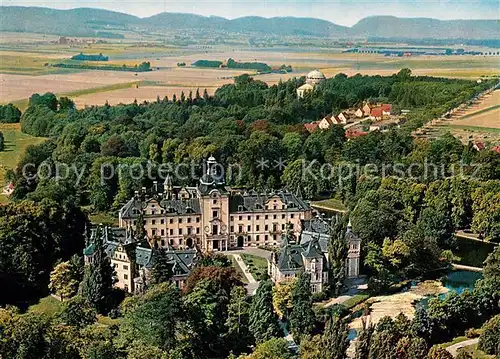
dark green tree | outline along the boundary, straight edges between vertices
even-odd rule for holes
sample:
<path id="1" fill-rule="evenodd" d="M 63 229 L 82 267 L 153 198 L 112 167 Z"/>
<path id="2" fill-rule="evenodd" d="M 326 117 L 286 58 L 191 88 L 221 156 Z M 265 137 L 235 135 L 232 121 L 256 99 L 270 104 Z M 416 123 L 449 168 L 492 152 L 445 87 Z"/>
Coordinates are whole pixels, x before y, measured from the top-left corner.
<path id="1" fill-rule="evenodd" d="M 360 333 L 359 337 L 356 343 L 355 359 L 368 359 L 371 343 L 371 341 L 374 334 L 375 328 L 372 324 L 367 325 L 363 319 L 363 328 Z"/>
<path id="2" fill-rule="evenodd" d="M 301 271 L 293 288 L 292 293 L 292 309 L 290 315 L 290 319 L 291 331 L 295 339 L 300 342 L 302 337 L 310 334 L 314 328 L 315 318 L 312 306 L 311 279 L 310 274 L 303 271 Z"/>
<path id="3" fill-rule="evenodd" d="M 238 354 L 247 351 L 249 346 L 253 343 L 254 339 L 249 329 L 250 313 L 250 304 L 248 300 L 245 287 L 236 286 L 232 289 L 228 309 L 228 316 L 226 321 L 227 333 L 227 337 L 226 342 L 231 345 L 233 354 Z"/>
<path id="4" fill-rule="evenodd" d="M 250 316 L 249 325 L 250 331 L 254 336 L 257 343 L 261 343 L 273 338 L 280 336 L 280 330 L 278 324 L 278 318 L 273 309 L 272 296 L 272 282 L 269 280 L 264 280 L 259 283 L 259 286 L 252 300 L 250 311 Z"/>
<path id="5" fill-rule="evenodd" d="M 171 279 L 172 275 L 172 263 L 167 254 L 167 250 L 163 248 L 154 249 L 154 260 L 153 267 L 151 273 L 151 278 L 152 284 L 157 284 L 167 282 Z"/>
<path id="6" fill-rule="evenodd" d="M 346 228 L 344 223 L 344 219 L 340 216 L 335 216 L 332 220 L 331 233 L 328 246 L 329 264 L 329 280 L 330 290 L 333 296 L 338 297 L 342 289 L 345 279 L 346 267 L 346 263 L 348 252 L 347 244 L 345 238 Z"/>
<path id="7" fill-rule="evenodd" d="M 61 318 L 66 324 L 81 328 L 94 323 L 97 321 L 96 313 L 94 309 L 81 296 L 76 296 L 68 301 L 60 315 Z"/>
<path id="8" fill-rule="evenodd" d="M 113 285 L 116 279 L 114 270 L 111 265 L 110 259 L 106 255 L 101 235 L 103 228 L 97 227 L 95 235 L 95 240 L 93 244 L 93 250 L 91 262 L 85 267 L 84 276 L 80 286 L 80 294 L 99 314 L 107 314 L 111 308 L 112 304 L 112 299 Z"/>
<path id="9" fill-rule="evenodd" d="M 323 334 L 323 338 L 324 359 L 342 359 L 346 358 L 346 353 L 349 346 L 348 333 L 348 326 L 347 321 L 341 318 L 337 318 L 332 316 L 326 323 L 325 330 Z"/>

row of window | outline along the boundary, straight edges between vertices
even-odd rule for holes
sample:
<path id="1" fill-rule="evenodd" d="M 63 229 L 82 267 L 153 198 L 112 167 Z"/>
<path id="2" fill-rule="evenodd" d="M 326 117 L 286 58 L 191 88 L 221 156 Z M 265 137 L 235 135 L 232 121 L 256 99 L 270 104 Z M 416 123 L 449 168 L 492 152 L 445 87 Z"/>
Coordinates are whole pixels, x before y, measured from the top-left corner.
<path id="1" fill-rule="evenodd" d="M 153 225 L 160 224 L 165 224 L 165 219 L 162 218 L 157 221 L 157 219 L 150 219 L 149 224 Z M 219 212 L 213 209 L 212 214 L 212 218 L 219 218 Z M 167 223 L 172 224 L 176 222 L 176 218 L 169 218 Z M 193 223 L 193 219 L 187 216 L 186 223 Z M 181 224 L 183 223 L 183 217 L 178 218 L 178 223 Z M 195 217 L 195 223 L 200 223 L 200 217 Z M 280 219 L 286 219 L 286 214 L 282 214 Z M 293 213 L 289 215 L 291 219 L 294 219 L 295 215 Z M 238 216 L 238 220 L 242 221 L 244 216 Z M 252 220 L 252 216 L 248 215 L 246 220 Z M 277 219 L 278 217 L 275 213 L 273 216 L 273 219 Z M 260 215 L 256 215 L 256 220 L 260 220 Z M 269 215 L 265 215 L 265 220 L 269 219 Z M 234 216 L 231 216 L 231 221 L 234 221 Z M 147 224 L 149 220 L 145 220 L 146 224 Z"/>
<path id="2" fill-rule="evenodd" d="M 242 221 L 244 216 L 241 215 L 237 217 L 239 221 Z M 281 217 L 281 219 L 286 219 L 286 214 L 282 214 Z M 292 219 L 296 216 L 293 214 L 294 213 L 290 214 L 290 218 Z M 247 220 L 252 220 L 252 216 L 248 215 L 247 218 Z M 269 215 L 265 214 L 264 219 L 269 219 Z M 256 215 L 256 220 L 260 220 L 260 215 Z M 273 219 L 277 219 L 278 218 L 276 214 L 274 214 L 273 217 Z M 230 217 L 231 221 L 234 221 L 234 216 L 232 216 Z"/>
<path id="3" fill-rule="evenodd" d="M 185 234 L 189 235 L 194 234 L 200 234 L 200 227 L 194 228 L 189 227 L 186 229 L 186 233 L 183 232 L 183 228 L 179 228 L 178 231 L 177 235 L 181 235 Z M 159 232 L 156 228 L 152 228 L 154 229 L 151 229 L 151 235 L 154 236 L 158 235 L 163 236 L 167 235 L 166 234 L 166 230 L 164 229 L 160 229 Z M 171 236 L 176 235 L 174 234 L 175 230 L 171 228 L 171 229 L 168 230 L 168 234 Z"/>
<path id="4" fill-rule="evenodd" d="M 157 224 L 157 220 L 155 219 L 151 219 L 149 223 L 152 225 L 153 225 Z M 175 223 L 176 218 L 169 218 L 169 224 L 171 224 Z M 192 223 L 192 218 L 187 216 L 186 223 Z M 164 220 L 163 218 L 158 221 L 159 224 L 165 224 L 165 219 Z M 195 223 L 200 223 L 200 217 L 195 217 Z M 179 218 L 178 219 L 178 223 L 181 224 L 183 223 L 183 218 L 181 217 Z M 146 222 L 147 224 L 147 219 Z"/>
<path id="5" fill-rule="evenodd" d="M 242 233 L 245 232 L 245 227 L 242 225 L 238 225 L 238 233 Z M 278 224 L 273 224 L 272 227 L 272 231 L 274 232 L 278 231 L 280 227 L 279 226 Z M 247 232 L 252 232 L 252 226 L 247 224 L 246 229 Z M 259 225 L 255 225 L 255 232 L 257 232 L 261 231 L 261 226 Z M 270 226 L 266 224 L 265 226 L 264 224 L 264 231 L 269 231 Z M 282 231 L 286 230 L 286 224 L 281 224 L 281 229 Z M 231 233 L 234 233 L 234 226 L 231 226 L 230 229 Z M 293 230 L 294 228 L 294 224 L 290 224 L 291 229 Z"/>

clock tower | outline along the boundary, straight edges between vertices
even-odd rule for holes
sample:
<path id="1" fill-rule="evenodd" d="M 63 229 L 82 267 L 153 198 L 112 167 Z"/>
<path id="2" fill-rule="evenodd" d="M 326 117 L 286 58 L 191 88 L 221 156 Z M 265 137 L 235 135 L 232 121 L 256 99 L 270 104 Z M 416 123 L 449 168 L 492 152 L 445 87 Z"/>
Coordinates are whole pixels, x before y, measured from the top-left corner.
<path id="1" fill-rule="evenodd" d="M 198 186 L 198 194 L 200 199 L 202 218 L 202 226 L 203 232 L 202 249 L 206 251 L 218 251 L 227 250 L 229 246 L 229 194 L 225 187 L 224 174 L 224 168 L 216 161 L 214 157 L 210 157 L 206 163 L 206 170 L 204 174 L 200 179 Z"/>

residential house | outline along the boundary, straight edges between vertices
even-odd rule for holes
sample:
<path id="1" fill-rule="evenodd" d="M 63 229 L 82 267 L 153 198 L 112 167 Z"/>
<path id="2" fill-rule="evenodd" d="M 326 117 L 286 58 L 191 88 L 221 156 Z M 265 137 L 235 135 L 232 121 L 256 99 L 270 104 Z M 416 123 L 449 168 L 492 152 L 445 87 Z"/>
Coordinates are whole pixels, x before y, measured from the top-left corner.
<path id="1" fill-rule="evenodd" d="M 328 283 L 328 268 L 329 264 L 328 251 L 328 245 L 330 238 L 332 229 L 329 224 L 319 217 L 303 221 L 303 229 L 300 235 L 298 244 L 294 236 L 289 234 L 282 236 L 281 246 L 277 253 L 272 253 L 268 261 L 268 273 L 275 284 L 295 277 L 302 270 L 311 274 L 311 290 L 313 293 L 322 292 Z M 348 255 L 346 261 L 346 278 L 355 278 L 359 277 L 360 260 L 361 252 L 361 240 L 352 231 L 350 223 L 349 224 L 344 238 L 347 243 L 348 249 Z"/>
<path id="2" fill-rule="evenodd" d="M 136 238 L 132 228 L 113 228 L 106 226 L 100 226 L 92 229 L 90 237 L 83 252 L 86 265 L 90 264 L 97 260 L 97 246 L 102 245 L 106 255 L 108 257 L 115 272 L 115 287 L 131 293 L 140 293 L 144 291 L 149 284 L 151 276 L 151 272 L 158 254 L 158 249 L 150 246 L 149 242 L 145 239 Z M 181 289 L 184 285 L 186 279 L 198 258 L 196 249 L 177 250 L 168 247 L 165 253 L 172 267 L 172 271 L 173 275 L 171 280 Z"/>
<path id="3" fill-rule="evenodd" d="M 482 142 L 476 142 L 473 144 L 473 148 L 477 151 L 481 151 L 485 149 L 486 148 L 484 143 Z"/>
<path id="4" fill-rule="evenodd" d="M 315 131 L 319 128 L 320 121 L 315 121 L 311 123 L 308 123 L 304 124 L 305 129 L 310 133 L 314 132 Z"/>

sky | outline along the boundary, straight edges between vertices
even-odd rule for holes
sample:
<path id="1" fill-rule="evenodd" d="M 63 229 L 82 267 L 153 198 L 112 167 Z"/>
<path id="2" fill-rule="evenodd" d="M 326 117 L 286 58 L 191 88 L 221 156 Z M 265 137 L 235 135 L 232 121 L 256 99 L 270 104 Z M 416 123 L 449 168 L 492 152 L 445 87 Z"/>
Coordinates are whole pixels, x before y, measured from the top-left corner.
<path id="1" fill-rule="evenodd" d="M 340 25 L 351 26 L 364 17 L 376 15 L 391 15 L 401 17 L 430 17 L 444 20 L 455 19 L 500 19 L 500 0 L 494 0 L 366 0 L 362 1 L 358 0 L 258 0 L 199 0 L 195 1 L 185 0 L 146 0 L 142 1 L 120 0 L 0 0 L 0 5 L 35 6 L 49 7 L 60 9 L 68 9 L 80 7 L 89 7 L 105 9 L 128 13 L 141 17 L 146 17 L 162 12 L 176 12 L 193 13 L 207 16 L 212 15 L 225 17 L 230 19 L 250 15 L 269 17 L 282 16 L 313 17 L 327 20 Z"/>

